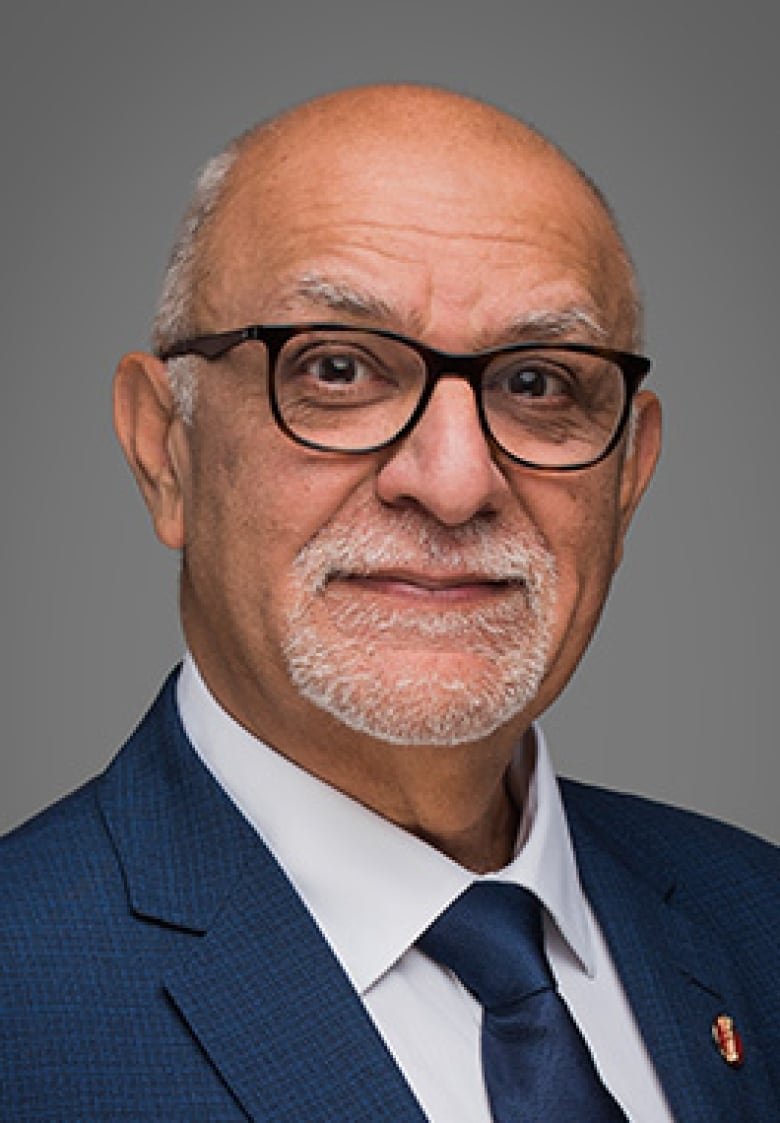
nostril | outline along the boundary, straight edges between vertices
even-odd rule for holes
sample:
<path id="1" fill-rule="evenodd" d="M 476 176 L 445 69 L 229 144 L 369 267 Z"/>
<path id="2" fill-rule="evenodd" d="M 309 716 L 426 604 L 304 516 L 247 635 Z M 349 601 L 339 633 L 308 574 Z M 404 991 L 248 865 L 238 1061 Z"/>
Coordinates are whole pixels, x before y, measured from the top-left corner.
<path id="1" fill-rule="evenodd" d="M 480 514 L 497 510 L 508 491 L 508 483 L 494 456 L 494 450 L 484 432 L 472 388 L 460 378 L 440 382 L 416 426 L 397 444 L 386 451 L 377 471 L 376 495 L 383 503 L 395 506 L 417 505 L 446 526 L 462 525 Z"/>

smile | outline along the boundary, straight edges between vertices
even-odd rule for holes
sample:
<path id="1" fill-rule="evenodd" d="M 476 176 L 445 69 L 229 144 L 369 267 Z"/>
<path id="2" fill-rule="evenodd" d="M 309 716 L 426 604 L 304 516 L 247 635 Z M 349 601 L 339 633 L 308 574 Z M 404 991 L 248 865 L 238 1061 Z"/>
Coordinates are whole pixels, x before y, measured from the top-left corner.
<path id="1" fill-rule="evenodd" d="M 517 578 L 505 579 L 470 573 L 441 575 L 405 570 L 388 570 L 364 574 L 338 573 L 331 576 L 327 585 L 336 585 L 378 595 L 412 599 L 418 602 L 426 600 L 437 603 L 468 602 L 504 595 L 508 592 L 521 592 L 525 590 L 525 582 Z"/>

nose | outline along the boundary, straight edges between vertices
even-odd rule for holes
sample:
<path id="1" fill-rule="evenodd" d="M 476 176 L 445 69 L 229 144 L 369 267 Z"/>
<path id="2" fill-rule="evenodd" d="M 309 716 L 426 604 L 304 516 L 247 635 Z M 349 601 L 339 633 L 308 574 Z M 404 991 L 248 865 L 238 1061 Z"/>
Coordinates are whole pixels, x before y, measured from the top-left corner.
<path id="1" fill-rule="evenodd" d="M 437 385 L 423 415 L 408 436 L 391 450 L 376 476 L 376 493 L 381 502 L 398 507 L 417 505 L 444 525 L 453 527 L 466 523 L 475 516 L 496 513 L 510 493 L 508 481 L 495 460 L 480 422 L 473 391 L 463 379 L 445 377 Z"/>

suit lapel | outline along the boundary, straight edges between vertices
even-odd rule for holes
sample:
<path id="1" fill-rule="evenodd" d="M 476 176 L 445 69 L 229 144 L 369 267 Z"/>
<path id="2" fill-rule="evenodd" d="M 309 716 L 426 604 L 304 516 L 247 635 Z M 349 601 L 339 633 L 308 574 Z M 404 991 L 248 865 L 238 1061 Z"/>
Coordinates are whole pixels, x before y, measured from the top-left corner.
<path id="1" fill-rule="evenodd" d="M 264 848 L 260 849 L 220 917 L 189 958 L 165 978 L 165 986 L 185 1020 L 251 1118 L 293 1122 L 322 1120 L 423 1120 L 409 1090 L 369 1020 L 357 995 L 278 866 Z"/>
<path id="2" fill-rule="evenodd" d="M 641 864 L 647 855 L 637 855 L 634 867 L 626 862 L 623 847 L 606 845 L 602 828 L 591 823 L 575 801 L 566 802 L 583 887 L 601 925 L 650 1054 L 676 1120 L 682 1123 L 710 1123 L 714 1119 L 760 1119 L 762 1106 L 773 1101 L 757 1035 L 751 1037 L 750 1012 L 733 969 L 719 941 L 718 934 L 693 920 L 677 907 L 678 887 L 675 872 L 666 869 L 648 883 Z M 749 1062 L 742 1069 L 732 1068 L 721 1057 L 712 1039 L 712 1021 L 721 1014 L 731 1015 L 742 1033 Z"/>
<path id="3" fill-rule="evenodd" d="M 423 1114 L 342 969 L 278 864 L 194 755 L 178 720 L 172 676 L 149 716 L 104 778 L 99 800 L 123 866 L 135 915 L 192 933 L 183 953 L 179 951 L 160 981 L 187 1026 L 249 1118 L 282 1123 L 391 1120 L 395 1123 L 423 1123 Z"/>

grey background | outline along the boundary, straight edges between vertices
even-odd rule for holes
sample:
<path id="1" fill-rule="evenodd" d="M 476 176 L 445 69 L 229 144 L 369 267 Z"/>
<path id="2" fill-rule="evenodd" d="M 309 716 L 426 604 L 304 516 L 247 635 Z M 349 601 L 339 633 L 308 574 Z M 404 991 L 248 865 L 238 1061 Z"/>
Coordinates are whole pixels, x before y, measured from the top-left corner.
<path id="1" fill-rule="evenodd" d="M 134 725 L 181 648 L 175 601 L 176 559 L 156 543 L 110 430 L 110 379 L 119 353 L 144 344 L 170 238 L 198 165 L 231 134 L 292 102 L 346 84 L 384 79 L 430 80 L 480 95 L 535 122 L 586 167 L 611 197 L 640 268 L 648 306 L 648 345 L 666 412 L 666 449 L 656 481 L 638 519 L 597 640 L 569 689 L 545 723 L 559 768 L 574 775 L 701 809 L 777 839 L 776 656 L 780 382 L 775 365 L 778 311 L 778 77 L 774 5 L 583 3 L 349 3 L 95 4 L 30 3 L 5 16 L 0 51 L 2 134 L 2 471 L 2 768 L 0 826 L 11 826 L 101 768 Z"/>

